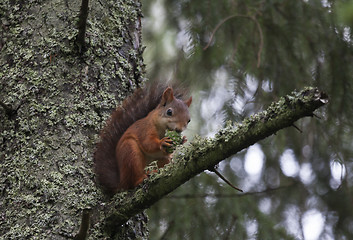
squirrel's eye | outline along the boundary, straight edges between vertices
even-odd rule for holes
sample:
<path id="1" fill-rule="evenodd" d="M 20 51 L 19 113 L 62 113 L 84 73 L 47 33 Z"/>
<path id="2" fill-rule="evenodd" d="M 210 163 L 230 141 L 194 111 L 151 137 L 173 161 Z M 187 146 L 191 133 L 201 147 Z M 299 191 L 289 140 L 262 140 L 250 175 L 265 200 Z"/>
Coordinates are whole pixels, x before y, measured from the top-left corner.
<path id="1" fill-rule="evenodd" d="M 173 112 L 172 113 L 172 109 L 169 108 L 166 113 L 168 116 L 172 116 Z"/>

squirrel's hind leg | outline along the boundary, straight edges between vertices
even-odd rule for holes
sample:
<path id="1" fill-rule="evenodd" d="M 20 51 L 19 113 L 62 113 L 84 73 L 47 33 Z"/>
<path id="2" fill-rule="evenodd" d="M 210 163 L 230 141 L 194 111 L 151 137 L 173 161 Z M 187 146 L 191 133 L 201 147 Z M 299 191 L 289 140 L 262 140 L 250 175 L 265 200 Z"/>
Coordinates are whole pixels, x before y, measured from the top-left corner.
<path id="1" fill-rule="evenodd" d="M 141 183 L 147 176 L 144 171 L 146 164 L 145 158 L 138 145 L 134 139 L 126 139 L 117 150 L 117 155 L 120 173 L 120 189 L 130 189 L 135 187 Z"/>
<path id="2" fill-rule="evenodd" d="M 158 168 L 160 168 L 165 167 L 163 166 L 169 163 L 170 163 L 171 157 L 172 156 L 168 155 L 163 158 L 158 160 L 157 163 Z"/>

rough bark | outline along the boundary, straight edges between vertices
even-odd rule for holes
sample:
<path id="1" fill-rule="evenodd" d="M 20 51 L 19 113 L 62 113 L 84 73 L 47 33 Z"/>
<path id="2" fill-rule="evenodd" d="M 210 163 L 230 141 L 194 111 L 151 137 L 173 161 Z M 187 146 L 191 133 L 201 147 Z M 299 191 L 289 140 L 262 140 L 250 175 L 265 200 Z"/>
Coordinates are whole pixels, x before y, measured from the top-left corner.
<path id="1" fill-rule="evenodd" d="M 79 30 L 78 25 L 81 1 L 41 0 L 29 1 L 5 0 L 0 2 L 0 150 L 0 239 L 66 239 L 74 237 L 79 229 L 83 209 L 97 205 L 104 197 L 95 185 L 92 170 L 92 157 L 98 132 L 111 112 L 121 100 L 143 81 L 144 70 L 142 55 L 140 18 L 141 14 L 141 3 L 135 0 L 99 1 L 90 2 L 85 37 L 85 52 L 79 53 L 75 44 Z M 126 239 L 139 237 L 146 238 L 148 232 L 145 226 L 146 218 L 143 213 L 140 217 L 143 223 L 130 221 L 121 232 L 120 237 Z M 90 228 L 89 239 L 102 239 L 104 234 L 98 223 Z"/>

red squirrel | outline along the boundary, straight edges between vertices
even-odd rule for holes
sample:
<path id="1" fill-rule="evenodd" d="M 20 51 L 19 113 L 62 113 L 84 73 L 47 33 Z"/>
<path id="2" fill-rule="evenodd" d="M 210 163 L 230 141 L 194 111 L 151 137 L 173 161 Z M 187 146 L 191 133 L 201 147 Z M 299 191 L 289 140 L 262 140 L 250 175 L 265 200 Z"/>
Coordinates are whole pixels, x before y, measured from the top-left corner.
<path id="1" fill-rule="evenodd" d="M 192 101 L 192 97 L 183 100 L 185 92 L 178 88 L 164 87 L 160 85 L 144 88 L 139 88 L 129 97 L 112 114 L 105 127 L 101 132 L 100 136 L 101 140 L 98 144 L 94 157 L 94 168 L 98 183 L 109 193 L 113 194 L 120 190 L 132 189 L 141 183 L 147 176 L 144 169 L 147 165 L 156 160 L 159 168 L 170 162 L 170 154 L 165 150 L 174 143 L 169 137 L 165 137 L 165 130 L 173 130 L 180 132 L 185 129 L 190 120 L 189 111 L 188 109 Z"/>

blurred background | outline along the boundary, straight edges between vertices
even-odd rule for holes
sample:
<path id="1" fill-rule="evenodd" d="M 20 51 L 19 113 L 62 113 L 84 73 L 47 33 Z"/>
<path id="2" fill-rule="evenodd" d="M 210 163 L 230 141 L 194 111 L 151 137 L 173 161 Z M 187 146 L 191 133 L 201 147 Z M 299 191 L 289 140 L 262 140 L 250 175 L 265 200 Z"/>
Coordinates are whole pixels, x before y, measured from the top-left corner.
<path id="1" fill-rule="evenodd" d="M 252 114 L 265 109 L 272 102 L 293 91 L 302 89 L 306 86 L 316 86 L 329 95 L 330 104 L 316 112 L 317 117 L 302 119 L 295 124 L 302 132 L 293 127 L 285 129 L 220 163 L 218 170 L 235 185 L 243 189 L 245 193 L 241 194 L 228 186 L 213 173 L 205 172 L 192 179 L 153 206 L 148 212 L 149 218 L 150 239 L 353 239 L 353 97 L 352 93 L 353 61 L 352 38 L 353 14 L 353 1 L 305 0 L 286 1 L 278 0 L 192 0 L 144 0 L 143 41 L 146 48 L 144 55 L 148 77 L 155 80 L 177 79 L 190 88 L 193 97 L 191 122 L 186 133 L 189 141 L 196 135 L 211 136 L 224 125 L 226 120 L 241 121 Z"/>

